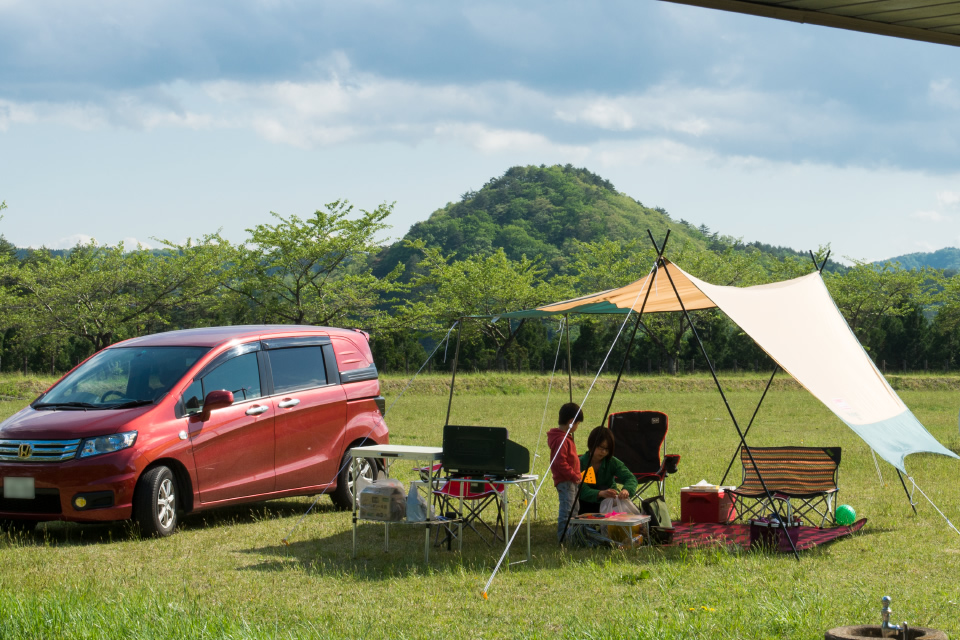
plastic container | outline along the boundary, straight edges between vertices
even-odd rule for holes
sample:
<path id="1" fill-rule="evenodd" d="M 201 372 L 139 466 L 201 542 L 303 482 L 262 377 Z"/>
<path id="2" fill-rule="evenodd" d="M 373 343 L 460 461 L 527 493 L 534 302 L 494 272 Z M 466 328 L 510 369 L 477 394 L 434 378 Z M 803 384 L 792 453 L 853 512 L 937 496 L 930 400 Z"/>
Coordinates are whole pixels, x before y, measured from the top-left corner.
<path id="1" fill-rule="evenodd" d="M 728 523 L 736 519 L 736 514 L 734 496 L 721 487 L 714 486 L 710 489 L 695 486 L 682 488 L 680 493 L 681 509 L 680 521 L 685 524 L 694 523 Z"/>

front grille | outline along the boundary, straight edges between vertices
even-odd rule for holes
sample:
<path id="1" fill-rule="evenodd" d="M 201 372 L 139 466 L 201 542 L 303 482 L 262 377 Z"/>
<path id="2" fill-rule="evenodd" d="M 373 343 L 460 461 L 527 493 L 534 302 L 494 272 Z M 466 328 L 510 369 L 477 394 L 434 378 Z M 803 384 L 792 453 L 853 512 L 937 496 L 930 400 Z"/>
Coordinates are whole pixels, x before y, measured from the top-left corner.
<path id="1" fill-rule="evenodd" d="M 62 514 L 60 499 L 59 490 L 55 489 L 36 489 L 35 495 L 35 499 L 22 499 L 4 498 L 0 497 L 0 512 L 30 514 Z"/>
<path id="2" fill-rule="evenodd" d="M 0 440 L 0 461 L 15 462 L 56 462 L 73 459 L 76 455 L 81 440 L 75 440 L 46 441 L 20 440 Z"/>

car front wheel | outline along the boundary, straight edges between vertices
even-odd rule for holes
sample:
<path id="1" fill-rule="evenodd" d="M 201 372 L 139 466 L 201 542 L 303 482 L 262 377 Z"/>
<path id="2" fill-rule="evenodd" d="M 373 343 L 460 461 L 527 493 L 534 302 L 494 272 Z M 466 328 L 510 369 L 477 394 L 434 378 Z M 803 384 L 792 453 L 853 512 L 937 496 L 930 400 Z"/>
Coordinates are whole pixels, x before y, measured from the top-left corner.
<path id="1" fill-rule="evenodd" d="M 177 486 L 173 473 L 168 467 L 158 466 L 147 471 L 139 480 L 134 497 L 134 519 L 139 525 L 144 535 L 164 537 L 170 535 L 176 529 L 178 502 Z"/>
<path id="2" fill-rule="evenodd" d="M 331 498 L 334 504 L 339 509 L 344 510 L 353 509 L 353 493 L 356 482 L 353 473 L 353 458 L 347 453 L 341 463 L 341 468 L 337 478 L 337 488 L 331 492 Z M 380 470 L 376 459 L 370 458 L 362 458 L 358 460 L 359 476 L 367 483 L 375 482 L 378 478 Z"/>

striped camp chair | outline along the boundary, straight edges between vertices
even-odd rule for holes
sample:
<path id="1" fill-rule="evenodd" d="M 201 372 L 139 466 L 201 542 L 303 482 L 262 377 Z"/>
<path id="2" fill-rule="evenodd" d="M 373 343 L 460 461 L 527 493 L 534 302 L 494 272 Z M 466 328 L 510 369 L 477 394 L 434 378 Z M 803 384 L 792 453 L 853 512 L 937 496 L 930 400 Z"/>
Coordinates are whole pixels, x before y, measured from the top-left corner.
<path id="1" fill-rule="evenodd" d="M 750 447 L 749 451 L 767 488 L 775 499 L 785 501 L 787 522 L 801 521 L 821 528 L 828 517 L 834 524 L 834 496 L 838 493 L 837 478 L 841 455 L 841 447 Z M 767 515 L 773 510 L 746 448 L 741 447 L 740 456 L 743 472 L 743 482 L 731 493 L 735 496 L 738 518 L 743 521 Z"/>

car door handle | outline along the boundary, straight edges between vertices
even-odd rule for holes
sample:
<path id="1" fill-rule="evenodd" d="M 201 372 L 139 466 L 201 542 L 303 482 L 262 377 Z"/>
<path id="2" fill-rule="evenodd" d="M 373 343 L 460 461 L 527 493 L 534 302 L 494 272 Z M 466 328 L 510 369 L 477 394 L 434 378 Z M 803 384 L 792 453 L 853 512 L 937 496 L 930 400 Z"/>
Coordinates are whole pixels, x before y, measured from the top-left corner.
<path id="1" fill-rule="evenodd" d="M 288 408 L 296 406 L 300 403 L 300 399 L 290 399 L 279 402 L 277 406 L 280 408 Z"/>
<path id="2" fill-rule="evenodd" d="M 270 407 L 257 405 L 250 408 L 246 410 L 245 414 L 249 416 L 259 415 L 268 411 Z"/>

